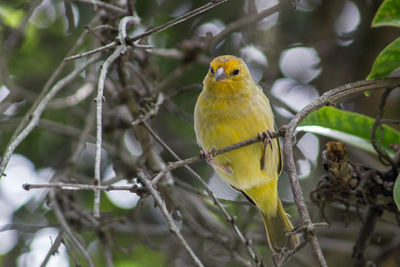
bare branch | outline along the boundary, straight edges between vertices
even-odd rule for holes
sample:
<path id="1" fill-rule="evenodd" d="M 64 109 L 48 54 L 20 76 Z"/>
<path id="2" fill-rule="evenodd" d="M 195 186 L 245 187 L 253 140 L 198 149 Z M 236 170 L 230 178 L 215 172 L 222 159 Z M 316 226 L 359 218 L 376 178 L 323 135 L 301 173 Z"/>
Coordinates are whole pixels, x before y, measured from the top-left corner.
<path id="1" fill-rule="evenodd" d="M 65 58 L 64 61 L 65 62 L 88 56 L 99 52 L 105 50 L 113 48 L 119 44 L 117 43 L 119 42 L 115 41 L 108 44 L 86 52 L 83 52 L 79 54 L 68 57 Z"/>
<path id="2" fill-rule="evenodd" d="M 243 17 L 242 19 L 235 21 L 232 23 L 228 25 L 212 39 L 210 44 L 209 47 L 211 49 L 213 48 L 230 33 L 243 27 L 261 20 L 273 14 L 278 12 L 280 7 L 288 2 L 288 0 L 283 0 L 285 1 L 281 1 L 277 4 L 267 9 L 266 9 L 259 13 L 253 15 Z"/>
<path id="3" fill-rule="evenodd" d="M 32 189 L 51 188 L 63 190 L 70 190 L 74 191 L 78 190 L 109 191 L 125 191 L 136 192 L 137 187 L 138 188 L 137 184 L 121 186 L 109 185 L 98 185 L 84 184 L 66 183 L 59 182 L 55 183 L 33 184 L 23 184 L 23 188 L 28 191 Z"/>
<path id="4" fill-rule="evenodd" d="M 122 45 L 126 45 L 126 41 L 127 35 L 126 31 L 128 23 L 131 23 L 136 26 L 140 23 L 140 18 L 136 16 L 126 16 L 120 20 L 119 27 L 119 34 L 118 38 Z"/>
<path id="5" fill-rule="evenodd" d="M 383 115 L 383 111 L 386 101 L 387 98 L 393 89 L 394 88 L 387 88 L 382 95 L 381 100 L 379 106 L 379 111 L 375 121 L 372 128 L 371 129 L 371 142 L 375 150 L 379 156 L 380 161 L 384 164 L 387 165 L 391 165 L 393 169 L 396 169 L 396 165 L 392 158 L 391 158 L 387 152 L 382 149 L 379 143 L 376 139 L 377 130 L 379 126 L 380 126 L 382 122 L 381 122 Z M 381 139 L 384 134 L 382 128 L 381 129 L 380 133 L 380 137 Z"/>
<path id="6" fill-rule="evenodd" d="M 89 266 L 89 267 L 93 267 L 95 266 L 90 256 L 84 246 L 73 232 L 67 222 L 57 202 L 57 200 L 55 194 L 55 189 L 51 189 L 49 194 L 50 196 L 51 201 L 53 210 L 64 231 L 67 235 L 76 248 L 80 251 L 86 260 Z"/>
<path id="7" fill-rule="evenodd" d="M 96 149 L 94 177 L 97 185 L 100 185 L 101 181 L 100 174 L 101 152 L 102 146 L 102 112 L 103 96 L 104 84 L 108 70 L 113 62 L 120 56 L 125 53 L 127 48 L 123 45 L 117 47 L 114 51 L 105 61 L 102 67 L 99 78 L 98 87 L 98 92 L 96 100 Z M 94 208 L 94 215 L 96 218 L 100 217 L 100 191 L 96 189 L 95 193 Z"/>
<path id="8" fill-rule="evenodd" d="M 106 262 L 106 266 L 108 267 L 112 267 L 115 265 L 113 264 L 112 251 L 109 242 L 109 240 L 106 240 L 102 242 L 102 243 L 104 250 L 105 258 Z"/>
<path id="9" fill-rule="evenodd" d="M 123 14 L 126 14 L 127 12 L 127 11 L 120 7 L 106 3 L 101 1 L 91 0 L 74 0 L 72 1 L 78 2 L 95 5 L 96 6 L 112 11 Z"/>
<path id="10" fill-rule="evenodd" d="M 60 231 L 57 236 L 54 242 L 50 248 L 48 252 L 45 257 L 45 258 L 41 264 L 40 267 L 46 267 L 47 264 L 51 256 L 58 252 L 58 248 L 59 248 L 62 242 L 63 231 Z"/>
<path id="11" fill-rule="evenodd" d="M 83 101 L 92 94 L 95 88 L 94 84 L 92 82 L 88 82 L 84 84 L 78 89 L 72 95 L 58 98 L 50 102 L 48 106 L 50 108 L 56 109 L 60 109 L 77 105 Z"/>
<path id="12" fill-rule="evenodd" d="M 306 246 L 307 242 L 306 240 L 302 240 L 302 242 L 294 249 L 290 251 L 288 251 L 280 255 L 278 255 L 276 263 L 274 260 L 274 262 L 276 266 L 280 266 L 284 264 L 290 260 L 293 256 L 303 248 Z"/>
<path id="13" fill-rule="evenodd" d="M 381 119 L 382 124 L 383 123 L 392 124 L 400 124 L 400 120 L 392 119 Z"/>
<path id="14" fill-rule="evenodd" d="M 136 41 L 167 29 L 173 26 L 183 22 L 210 9 L 229 0 L 213 0 L 205 5 L 187 13 L 162 25 L 146 31 L 133 37 L 127 38 L 127 43 L 132 44 Z M 104 46 L 85 52 L 81 53 L 77 55 L 65 58 L 64 61 L 76 60 L 75 59 L 88 56 L 104 50 L 112 48 L 118 45 L 118 42 L 114 41 Z"/>
<path id="15" fill-rule="evenodd" d="M 193 251 L 188 244 L 181 234 L 178 227 L 174 223 L 172 218 L 168 211 L 165 203 L 162 199 L 160 195 L 157 191 L 153 186 L 152 182 L 142 173 L 138 173 L 140 180 L 146 187 L 150 193 L 153 197 L 157 205 L 162 213 L 168 224 L 170 231 L 175 234 L 179 241 L 192 258 L 196 266 L 204 267 L 202 266 L 204 266 L 200 260 Z"/>
<path id="16" fill-rule="evenodd" d="M 130 42 L 133 42 L 156 33 L 160 32 L 180 23 L 181 23 L 210 9 L 229 0 L 211 0 L 210 2 L 202 6 L 183 15 L 164 24 L 149 30 L 130 38 L 129 39 Z"/>

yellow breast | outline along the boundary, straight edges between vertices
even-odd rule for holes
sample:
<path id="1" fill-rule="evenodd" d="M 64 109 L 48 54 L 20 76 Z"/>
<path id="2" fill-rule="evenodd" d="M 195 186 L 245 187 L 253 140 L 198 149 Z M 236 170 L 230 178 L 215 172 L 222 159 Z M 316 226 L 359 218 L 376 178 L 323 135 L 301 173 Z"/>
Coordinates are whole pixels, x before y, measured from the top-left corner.
<path id="1" fill-rule="evenodd" d="M 246 94 L 241 94 L 240 97 L 223 97 L 214 93 L 215 91 L 204 88 L 198 99 L 195 109 L 195 128 L 197 139 L 203 149 L 209 150 L 214 146 L 218 149 L 257 136 L 258 132 L 264 131 L 268 129 L 274 132 L 274 118 L 268 100 L 255 83 L 252 88 L 247 88 Z M 215 157 L 215 161 L 221 165 L 230 168 L 233 172 L 229 174 L 223 171 L 216 169 L 220 176 L 235 188 L 243 190 L 258 185 L 264 184 L 272 180 L 276 180 L 278 175 L 279 155 L 279 149 L 277 141 L 273 140 L 273 149 L 267 147 L 267 155 L 266 168 L 262 171 L 260 167 L 260 162 L 262 155 L 263 145 L 259 143 L 244 147 Z"/>

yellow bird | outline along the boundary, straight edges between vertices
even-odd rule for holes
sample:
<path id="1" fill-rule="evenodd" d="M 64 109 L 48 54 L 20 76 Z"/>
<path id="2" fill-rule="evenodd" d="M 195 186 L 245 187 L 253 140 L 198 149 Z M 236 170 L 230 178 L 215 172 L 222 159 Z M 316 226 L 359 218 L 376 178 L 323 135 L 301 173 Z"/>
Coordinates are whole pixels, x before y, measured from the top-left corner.
<path id="1" fill-rule="evenodd" d="M 254 82 L 245 63 L 242 59 L 229 55 L 217 57 L 211 62 L 209 70 L 203 82 L 203 89 L 197 100 L 194 115 L 194 124 L 197 140 L 203 150 L 209 152 L 214 148 L 219 149 L 245 140 L 254 137 L 258 134 L 267 130 L 273 131 L 275 127 L 274 116 L 267 98 L 258 84 Z M 218 174 L 230 185 L 241 192 L 260 210 L 264 223 L 270 248 L 277 253 L 285 249 L 294 249 L 299 243 L 298 235 L 292 235 L 289 240 L 287 234 L 293 227 L 284 210 L 278 195 L 277 187 L 278 177 L 282 169 L 282 157 L 280 149 L 279 139 L 269 139 L 270 144 L 266 146 L 262 143 L 253 144 L 215 157 L 213 167 Z"/>

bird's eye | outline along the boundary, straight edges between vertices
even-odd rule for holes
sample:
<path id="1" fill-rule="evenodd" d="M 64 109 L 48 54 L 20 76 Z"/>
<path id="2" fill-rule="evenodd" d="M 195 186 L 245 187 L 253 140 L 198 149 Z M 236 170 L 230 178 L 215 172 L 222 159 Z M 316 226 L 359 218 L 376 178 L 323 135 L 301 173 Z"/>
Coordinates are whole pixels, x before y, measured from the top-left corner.
<path id="1" fill-rule="evenodd" d="M 231 73 L 236 76 L 240 73 L 240 69 L 236 69 Z"/>
<path id="2" fill-rule="evenodd" d="M 214 74 L 214 70 L 211 66 L 210 68 L 210 73 L 213 74 Z"/>

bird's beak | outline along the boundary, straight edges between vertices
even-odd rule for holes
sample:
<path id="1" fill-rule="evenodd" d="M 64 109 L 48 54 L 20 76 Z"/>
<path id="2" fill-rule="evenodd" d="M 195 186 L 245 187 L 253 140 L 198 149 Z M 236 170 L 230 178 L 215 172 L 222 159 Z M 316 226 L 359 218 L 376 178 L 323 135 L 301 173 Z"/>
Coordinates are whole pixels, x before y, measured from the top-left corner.
<path id="1" fill-rule="evenodd" d="M 219 81 L 225 79 L 227 76 L 223 68 L 221 67 L 222 68 L 218 68 L 215 73 L 215 77 L 216 81 Z"/>

